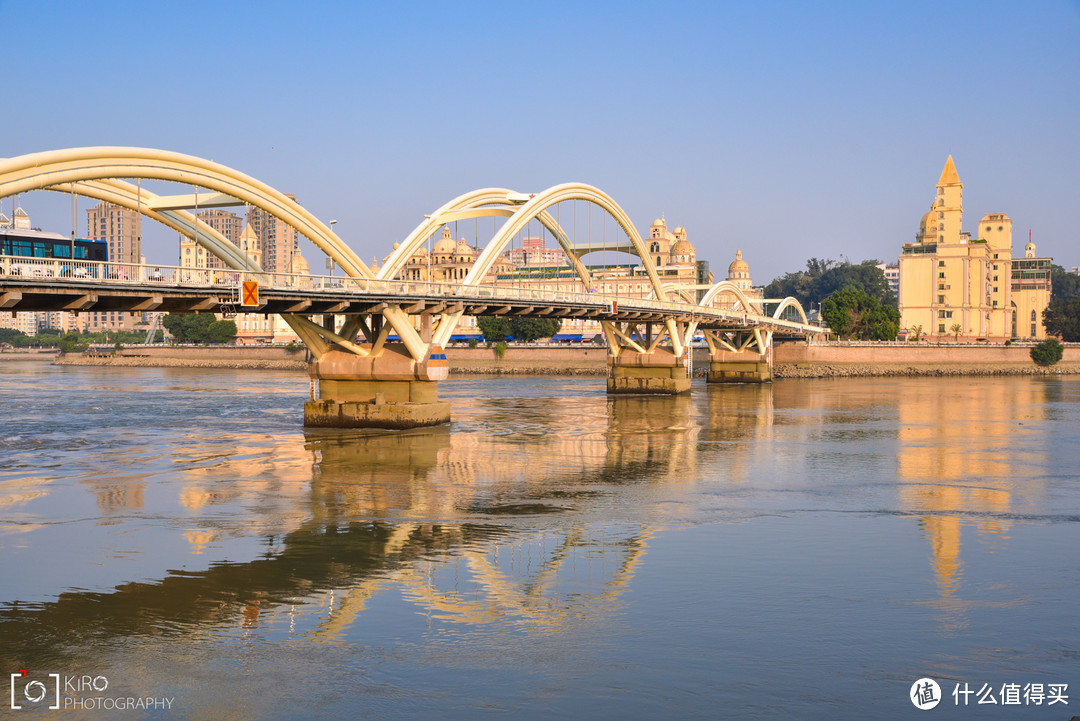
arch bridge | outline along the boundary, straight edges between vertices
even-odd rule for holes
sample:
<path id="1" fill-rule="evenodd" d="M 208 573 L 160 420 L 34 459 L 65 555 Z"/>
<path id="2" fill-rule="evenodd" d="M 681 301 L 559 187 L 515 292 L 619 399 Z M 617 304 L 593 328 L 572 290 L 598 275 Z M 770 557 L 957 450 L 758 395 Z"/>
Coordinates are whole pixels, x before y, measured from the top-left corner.
<path id="1" fill-rule="evenodd" d="M 313 399 L 304 406 L 307 425 L 404 427 L 448 422 L 450 405 L 438 399 L 437 384 L 449 375 L 444 349 L 463 315 L 512 315 L 598 320 L 608 349 L 609 393 L 681 393 L 690 390 L 687 356 L 695 338 L 702 337 L 709 350 L 709 381 L 765 381 L 771 379 L 771 347 L 775 336 L 809 336 L 823 331 L 809 323 L 796 299 L 760 300 L 727 281 L 708 286 L 666 284 L 647 246 L 624 210 L 604 191 L 583 183 L 565 183 L 531 195 L 504 188 L 485 188 L 461 195 L 432 212 L 385 258 L 381 267 L 370 268 L 333 230 L 289 196 L 243 173 L 205 159 L 162 150 L 122 147 L 90 147 L 34 153 L 0 161 L 0 198 L 41 189 L 98 199 L 141 213 L 195 241 L 231 269 L 231 273 L 192 278 L 177 269 L 168 282 L 144 268 L 131 268 L 123 284 L 110 283 L 109 272 L 89 272 L 79 279 L 48 272 L 29 278 L 16 272 L 27 265 L 5 257 L 0 268 L 0 307 L 12 311 L 64 308 L 70 310 L 212 310 L 221 295 L 220 280 L 235 287 L 247 279 L 259 282 L 260 304 L 250 310 L 279 313 L 310 350 Z M 307 238 L 344 270 L 345 279 L 271 273 L 190 210 L 249 204 L 266 212 Z M 536 224 L 552 236 L 565 254 L 574 280 L 570 288 L 501 287 L 491 282 L 513 241 Z M 438 283 L 406 278 L 409 264 L 441 228 L 491 217 L 492 235 L 452 281 Z M 636 266 L 627 269 L 648 292 L 636 298 L 597 292 L 597 271 L 584 262 L 587 255 L 608 251 L 636 258 Z M 575 233 L 578 202 L 593 210 L 612 225 L 616 240 L 584 241 Z M 141 180 L 171 181 L 195 187 L 194 195 L 161 196 L 141 187 Z M 572 202 L 575 221 L 570 231 L 560 221 L 560 207 Z"/>

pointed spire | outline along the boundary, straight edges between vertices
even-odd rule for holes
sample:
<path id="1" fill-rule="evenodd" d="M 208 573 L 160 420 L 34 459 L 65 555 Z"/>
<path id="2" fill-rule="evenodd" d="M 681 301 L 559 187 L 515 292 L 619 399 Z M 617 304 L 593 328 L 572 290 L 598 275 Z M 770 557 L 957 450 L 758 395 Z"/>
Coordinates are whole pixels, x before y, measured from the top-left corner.
<path id="1" fill-rule="evenodd" d="M 937 184 L 939 186 L 957 184 L 961 184 L 951 153 L 947 159 L 941 175 Z"/>

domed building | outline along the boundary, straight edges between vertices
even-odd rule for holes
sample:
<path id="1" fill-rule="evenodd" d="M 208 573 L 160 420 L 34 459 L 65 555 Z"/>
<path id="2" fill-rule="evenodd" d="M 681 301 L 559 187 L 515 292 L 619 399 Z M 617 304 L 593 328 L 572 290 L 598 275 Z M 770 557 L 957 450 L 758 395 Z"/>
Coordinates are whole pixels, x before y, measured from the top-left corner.
<path id="1" fill-rule="evenodd" d="M 741 249 L 738 249 L 734 260 L 729 264 L 727 280 L 737 286 L 740 290 L 747 291 L 753 290 L 752 281 L 748 264 L 743 258 Z"/>
<path id="2" fill-rule="evenodd" d="M 667 273 L 662 270 L 671 266 L 678 266 L 684 269 L 694 267 L 696 263 L 696 248 L 687 240 L 685 228 L 681 227 L 676 227 L 673 232 L 668 230 L 666 220 L 662 214 L 660 218 L 656 219 L 650 227 L 649 237 L 646 241 L 648 252 L 661 275 L 677 275 L 680 279 L 685 272 Z"/>

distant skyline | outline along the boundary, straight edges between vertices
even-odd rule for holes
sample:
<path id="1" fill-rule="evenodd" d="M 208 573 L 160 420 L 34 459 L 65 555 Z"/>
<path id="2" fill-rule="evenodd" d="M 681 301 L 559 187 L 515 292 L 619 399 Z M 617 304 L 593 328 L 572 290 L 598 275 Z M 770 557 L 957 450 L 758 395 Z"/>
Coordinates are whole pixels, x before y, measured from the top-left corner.
<path id="1" fill-rule="evenodd" d="M 1040 254 L 1066 267 L 1080 265 L 1079 234 L 1070 218 L 1080 187 L 1080 2 L 717 3 L 367 4 L 253 2 L 148 4 L 0 1 L 6 94 L 2 157 L 83 145 L 126 145 L 162 148 L 213 159 L 293 194 L 367 260 L 386 255 L 427 213 L 465 191 L 495 185 L 532 193 L 568 180 L 592 184 L 613 195 L 643 233 L 660 214 L 680 226 L 719 279 L 740 247 L 758 285 L 804 266 L 807 257 L 896 260 L 903 243 L 912 241 L 950 152 L 964 184 L 964 229 L 974 233 L 983 214 L 1005 211 L 1014 221 L 1014 254 L 1021 254 L 1030 228 Z M 38 227 L 70 233 L 70 200 L 55 194 L 32 193 L 20 200 Z M 174 262 L 176 235 L 147 220 L 143 232 L 149 262 Z M 323 256 L 307 249 L 313 272 L 321 272 Z M 77 233 L 85 233 L 85 212 L 79 211 Z"/>

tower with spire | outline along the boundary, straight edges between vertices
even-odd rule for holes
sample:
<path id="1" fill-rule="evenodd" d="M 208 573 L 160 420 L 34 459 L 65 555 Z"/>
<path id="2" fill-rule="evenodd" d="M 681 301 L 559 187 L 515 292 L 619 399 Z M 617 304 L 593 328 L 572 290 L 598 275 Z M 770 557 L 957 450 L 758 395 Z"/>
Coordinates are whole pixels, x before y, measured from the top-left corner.
<path id="1" fill-rule="evenodd" d="M 959 339 L 1005 340 L 1011 338 L 1042 338 L 1047 335 L 1040 316 L 1049 301 L 1049 270 L 1051 259 L 1012 259 L 1011 221 L 1005 213 L 991 213 L 982 217 L 976 239 L 962 229 L 962 183 L 950 153 L 939 177 L 931 207 L 922 217 L 915 241 L 904 245 L 899 261 L 899 302 L 902 326 L 910 330 L 920 328 L 923 336 Z"/>

